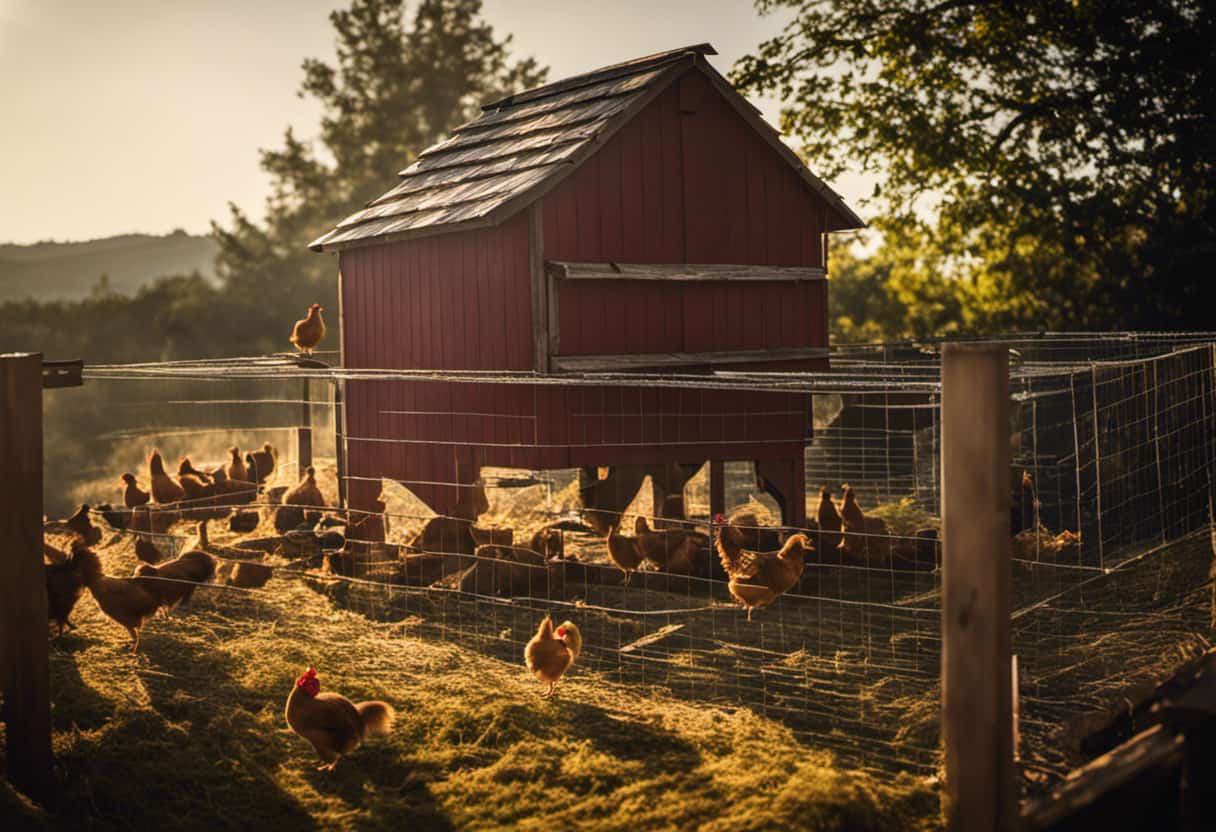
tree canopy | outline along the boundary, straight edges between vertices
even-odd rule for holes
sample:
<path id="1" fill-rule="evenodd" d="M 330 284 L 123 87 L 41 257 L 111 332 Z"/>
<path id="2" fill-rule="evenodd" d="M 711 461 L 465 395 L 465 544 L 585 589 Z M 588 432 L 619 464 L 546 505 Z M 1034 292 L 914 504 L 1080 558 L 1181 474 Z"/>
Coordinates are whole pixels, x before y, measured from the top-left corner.
<path id="1" fill-rule="evenodd" d="M 481 0 L 421 0 L 409 20 L 404 0 L 354 0 L 349 8 L 330 13 L 336 36 L 336 61 L 332 64 L 314 58 L 306 59 L 300 95 L 317 99 L 323 110 L 317 142 L 304 141 L 289 127 L 279 148 L 261 151 L 261 165 L 272 181 L 263 224 L 255 221 L 233 204 L 228 224 L 213 223 L 213 232 L 220 246 L 217 262 L 219 276 L 235 299 L 263 312 L 264 326 L 251 322 L 249 332 L 269 331 L 250 346 L 260 351 L 281 349 L 286 307 L 304 309 L 313 301 L 336 308 L 335 266 L 332 259 L 309 251 L 306 245 L 348 214 L 391 187 L 394 173 L 409 165 L 420 152 L 473 115 L 480 101 L 543 82 L 546 72 L 532 59 L 512 60 L 509 53 L 511 36 L 499 37 L 481 17 Z"/>
<path id="2" fill-rule="evenodd" d="M 961 0 L 757 0 L 761 13 L 785 7 L 796 11 L 786 29 L 737 64 L 732 79 L 746 91 L 777 94 L 785 103 L 781 127 L 799 139 L 812 166 L 830 178 L 857 167 L 880 177 L 871 205 L 893 249 L 884 255 L 888 263 L 910 255 L 964 285 L 947 288 L 963 302 L 956 326 L 980 330 L 1012 328 L 1180 328 L 1206 325 L 1203 282 L 1216 249 L 1213 198 L 1216 110 L 1216 7 L 1201 0 L 1111 0 L 997 3 Z"/>

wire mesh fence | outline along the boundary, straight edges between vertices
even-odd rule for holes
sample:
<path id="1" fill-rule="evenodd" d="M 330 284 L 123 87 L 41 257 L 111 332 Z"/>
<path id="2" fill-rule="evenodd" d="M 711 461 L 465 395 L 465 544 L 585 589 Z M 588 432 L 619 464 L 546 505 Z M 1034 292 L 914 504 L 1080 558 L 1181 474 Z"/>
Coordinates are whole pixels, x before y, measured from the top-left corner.
<path id="1" fill-rule="evenodd" d="M 87 368 L 84 394 L 48 410 L 48 504 L 54 512 L 116 498 L 119 473 L 141 473 L 152 446 L 171 460 L 187 454 L 200 469 L 222 464 L 229 446 L 277 448 L 277 472 L 251 507 L 261 511 L 256 530 L 214 532 L 212 552 L 231 563 L 253 557 L 273 566 L 277 580 L 302 581 L 334 602 L 375 619 L 405 621 L 410 632 L 516 663 L 543 613 L 577 621 L 586 639 L 582 672 L 611 683 L 725 707 L 745 707 L 782 722 L 810 744 L 831 749 L 845 766 L 935 775 L 939 766 L 940 585 L 935 537 L 940 503 L 940 343 L 840 347 L 826 372 L 645 376 L 597 374 L 556 378 L 527 374 L 302 368 L 274 359 Z M 1021 755 L 1026 790 L 1040 790 L 1101 749 L 1088 738 L 1131 689 L 1158 679 L 1211 640 L 1212 478 L 1215 406 L 1212 336 L 1193 334 L 1011 336 L 1011 529 L 1014 576 L 1013 649 L 1020 663 Z M 708 465 L 690 459 L 678 518 L 661 505 L 657 466 L 607 530 L 589 519 L 587 497 L 610 471 L 518 470 L 476 462 L 486 501 L 475 512 L 438 515 L 416 496 L 428 487 L 468 484 L 388 478 L 375 483 L 383 508 L 344 507 L 346 538 L 338 556 L 275 526 L 281 491 L 301 477 L 297 430 L 309 425 L 312 463 L 329 507 L 367 473 L 338 472 L 341 451 L 366 440 L 405 458 L 427 445 L 406 433 L 364 436 L 335 418 L 335 395 L 351 384 L 553 385 L 628 389 L 649 385 L 679 391 L 684 398 L 641 400 L 639 418 L 661 425 L 676 403 L 750 394 L 803 396 L 807 410 L 792 415 L 812 428 L 805 452 L 806 524 L 788 528 L 748 459 L 725 463 L 725 513 L 765 552 L 799 531 L 809 537 L 800 575 L 750 620 L 734 599 L 715 552 Z M 537 442 L 525 416 L 464 405 L 427 409 L 426 417 L 486 422 L 498 445 L 526 447 Z M 665 548 L 629 574 L 612 558 L 610 534 L 631 538 L 639 517 Z M 837 497 L 847 482 L 867 520 L 850 533 L 823 521 L 820 485 Z M 591 408 L 563 414 L 583 444 L 621 447 L 601 411 Z M 724 426 L 736 419 L 791 418 L 789 412 L 717 409 Z M 180 546 L 193 528 L 175 524 L 157 539 Z M 360 520 L 374 514 L 384 533 L 360 541 Z M 397 404 L 389 416 L 422 418 L 419 408 Z M 684 562 L 670 560 L 673 540 L 686 545 Z M 495 540 L 479 549 L 469 526 Z M 669 434 L 653 444 L 680 447 L 682 438 Z M 540 560 L 512 552 L 541 550 Z"/>

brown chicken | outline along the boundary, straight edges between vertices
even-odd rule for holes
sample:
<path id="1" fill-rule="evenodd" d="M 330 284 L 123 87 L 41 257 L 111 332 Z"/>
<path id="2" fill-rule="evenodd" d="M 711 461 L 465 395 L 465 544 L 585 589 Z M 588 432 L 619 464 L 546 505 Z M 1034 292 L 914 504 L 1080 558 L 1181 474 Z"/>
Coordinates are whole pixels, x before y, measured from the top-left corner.
<path id="1" fill-rule="evenodd" d="M 292 730 L 312 744 L 322 762 L 318 769 L 332 771 L 341 757 L 356 749 L 367 736 L 387 734 L 391 729 L 395 714 L 391 706 L 381 701 L 368 701 L 355 704 L 337 693 L 320 693 L 320 683 L 315 669 L 311 667 L 296 680 L 287 700 L 285 714 L 287 723 Z"/>
<path id="2" fill-rule="evenodd" d="M 195 470 L 188 458 L 182 458 L 179 465 L 178 474 L 178 481 L 184 493 L 186 499 L 192 501 L 201 500 L 212 496 L 213 488 L 209 477 L 205 473 Z"/>
<path id="3" fill-rule="evenodd" d="M 306 355 L 312 354 L 313 350 L 323 339 L 326 333 L 326 328 L 322 315 L 323 309 L 319 304 L 313 303 L 307 313 L 307 317 L 296 322 L 289 340 L 301 352 Z"/>
<path id="4" fill-rule="evenodd" d="M 818 551 L 822 553 L 835 552 L 839 547 L 841 540 L 840 531 L 842 527 L 842 521 L 832 497 L 830 489 L 825 484 L 820 490 L 820 501 L 817 511 L 816 519 L 819 529 Z"/>
<path id="5" fill-rule="evenodd" d="M 567 621 L 555 630 L 551 618 L 547 615 L 542 621 L 535 636 L 527 644 L 524 654 L 526 666 L 540 681 L 547 684 L 547 689 L 542 698 L 551 697 L 558 682 L 580 654 L 582 646 L 581 633 L 575 624 Z"/>
<path id="6" fill-rule="evenodd" d="M 806 535 L 800 533 L 792 535 L 778 552 L 757 552 L 742 548 L 741 543 L 744 537 L 740 529 L 726 523 L 719 527 L 717 549 L 723 568 L 729 577 L 728 587 L 732 597 L 746 609 L 749 622 L 754 609 L 770 605 L 782 594 L 797 584 L 803 573 L 806 555 L 812 546 Z"/>
<path id="7" fill-rule="evenodd" d="M 259 588 L 265 585 L 273 575 L 272 567 L 265 564 L 249 561 L 238 561 L 234 566 L 227 581 L 227 585 L 243 588 Z"/>
<path id="8" fill-rule="evenodd" d="M 151 492 L 154 500 L 158 503 L 171 503 L 179 501 L 185 497 L 185 493 L 180 485 L 167 475 L 165 471 L 162 458 L 158 450 L 154 449 L 149 458 L 149 468 Z"/>
<path id="9" fill-rule="evenodd" d="M 854 489 L 848 485 L 843 485 L 844 500 L 841 510 L 841 515 L 843 532 L 842 539 L 838 547 L 841 553 L 857 561 L 865 562 L 867 557 L 867 534 L 866 519 L 858 503 Z"/>
<path id="10" fill-rule="evenodd" d="M 304 478 L 283 496 L 283 505 L 290 505 L 319 508 L 325 508 L 326 504 L 323 496 L 316 482 L 316 472 L 314 467 L 310 466 L 306 469 Z"/>
<path id="11" fill-rule="evenodd" d="M 215 576 L 216 562 L 212 557 L 200 548 L 192 548 L 178 557 L 157 566 L 142 563 L 136 568 L 135 576 L 144 581 L 149 593 L 155 597 L 159 605 L 169 611 L 184 602 L 189 602 L 197 585 L 208 582 Z M 206 521 L 200 521 L 198 526 L 199 540 L 195 547 L 207 546 Z"/>
<path id="12" fill-rule="evenodd" d="M 703 534 L 685 529 L 674 529 L 652 530 L 644 516 L 638 516 L 635 522 L 635 537 L 638 548 L 644 558 L 651 560 L 663 571 L 678 574 L 689 574 L 692 570 L 692 556 L 698 544 L 708 545 L 708 538 Z"/>
<path id="13" fill-rule="evenodd" d="M 48 607 L 48 621 L 55 621 L 58 627 L 57 637 L 62 636 L 65 629 L 76 629 L 69 619 L 74 606 L 83 592 L 84 582 L 80 569 L 81 562 L 74 553 L 64 558 L 62 553 L 57 551 L 50 563 L 44 561 L 45 576 Z"/>
<path id="14" fill-rule="evenodd" d="M 92 524 L 89 516 L 90 508 L 89 504 L 81 504 L 69 518 L 62 522 L 62 526 L 68 531 L 81 537 L 87 545 L 94 545 L 101 540 L 101 530 Z"/>
<path id="15" fill-rule="evenodd" d="M 246 468 L 246 480 L 260 484 L 264 484 L 273 472 L 275 467 L 275 451 L 271 444 L 266 443 L 261 450 L 256 451 L 246 454 L 245 458 Z"/>
<path id="16" fill-rule="evenodd" d="M 638 537 L 631 537 L 619 534 L 618 527 L 614 526 L 610 528 L 606 539 L 609 555 L 614 564 L 624 572 L 625 576 L 623 584 L 629 585 L 633 573 L 645 559 L 638 545 Z"/>
<path id="17" fill-rule="evenodd" d="M 252 480 L 247 467 L 241 455 L 239 447 L 234 446 L 229 449 L 231 459 L 225 470 L 228 479 L 251 482 Z"/>
<path id="18" fill-rule="evenodd" d="M 212 490 L 218 504 L 227 505 L 236 505 L 252 502 L 256 497 L 256 484 L 247 481 L 230 479 L 225 470 L 220 468 L 213 475 Z"/>
<path id="19" fill-rule="evenodd" d="M 124 473 L 121 478 L 124 484 L 123 494 L 124 496 L 124 503 L 127 508 L 133 508 L 147 504 L 151 498 L 150 493 L 142 490 L 138 487 L 135 476 L 130 473 Z"/>
<path id="20" fill-rule="evenodd" d="M 247 534 L 255 530 L 260 522 L 260 515 L 258 511 L 254 510 L 246 510 L 244 511 L 234 511 L 228 519 L 229 530 L 238 534 Z"/>
<path id="21" fill-rule="evenodd" d="M 141 534 L 137 534 L 134 549 L 137 559 L 143 563 L 155 565 L 163 560 L 163 553 L 147 538 Z"/>
<path id="22" fill-rule="evenodd" d="M 157 598 L 151 593 L 143 580 L 138 578 L 116 578 L 105 575 L 100 559 L 82 540 L 78 539 L 72 543 L 72 560 L 78 563 L 79 574 L 103 613 L 128 630 L 132 638 L 132 652 L 137 652 L 140 644 L 140 631 L 146 620 L 155 613 L 158 607 Z"/>
<path id="23" fill-rule="evenodd" d="M 195 477 L 205 484 L 209 484 L 213 481 L 211 475 L 195 468 L 188 457 L 183 457 L 179 463 L 178 476 L 190 475 Z"/>

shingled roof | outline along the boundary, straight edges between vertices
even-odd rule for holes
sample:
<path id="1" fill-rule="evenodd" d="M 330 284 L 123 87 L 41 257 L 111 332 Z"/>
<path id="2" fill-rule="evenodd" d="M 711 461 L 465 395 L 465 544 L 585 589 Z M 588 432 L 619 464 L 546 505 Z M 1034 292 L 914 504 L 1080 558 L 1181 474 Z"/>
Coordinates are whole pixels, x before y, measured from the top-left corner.
<path id="1" fill-rule="evenodd" d="M 807 185 L 825 198 L 842 216 L 836 228 L 853 228 L 865 225 L 834 191 L 813 175 L 744 98 L 710 66 L 703 56 L 717 54 L 710 44 L 700 44 L 631 60 L 515 94 L 483 105 L 481 116 L 455 129 L 450 137 L 423 151 L 415 162 L 400 172 L 398 184 L 309 245 L 319 251 L 498 224 L 530 204 L 559 183 L 680 75 L 697 65 L 734 106 L 795 169 Z"/>

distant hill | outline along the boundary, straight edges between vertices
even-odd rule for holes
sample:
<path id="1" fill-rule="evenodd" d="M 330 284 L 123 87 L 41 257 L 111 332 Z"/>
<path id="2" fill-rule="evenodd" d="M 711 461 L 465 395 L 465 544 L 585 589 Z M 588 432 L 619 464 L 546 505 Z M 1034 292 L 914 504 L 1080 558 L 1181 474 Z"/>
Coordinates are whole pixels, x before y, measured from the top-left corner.
<path id="1" fill-rule="evenodd" d="M 208 237 L 190 235 L 180 230 L 164 236 L 132 234 L 79 242 L 41 242 L 28 245 L 0 244 L 0 302 L 30 298 L 42 301 L 80 299 L 88 296 L 102 274 L 107 274 L 111 290 L 131 295 L 142 286 L 162 276 L 181 275 L 197 272 L 213 280 L 216 244 Z"/>

